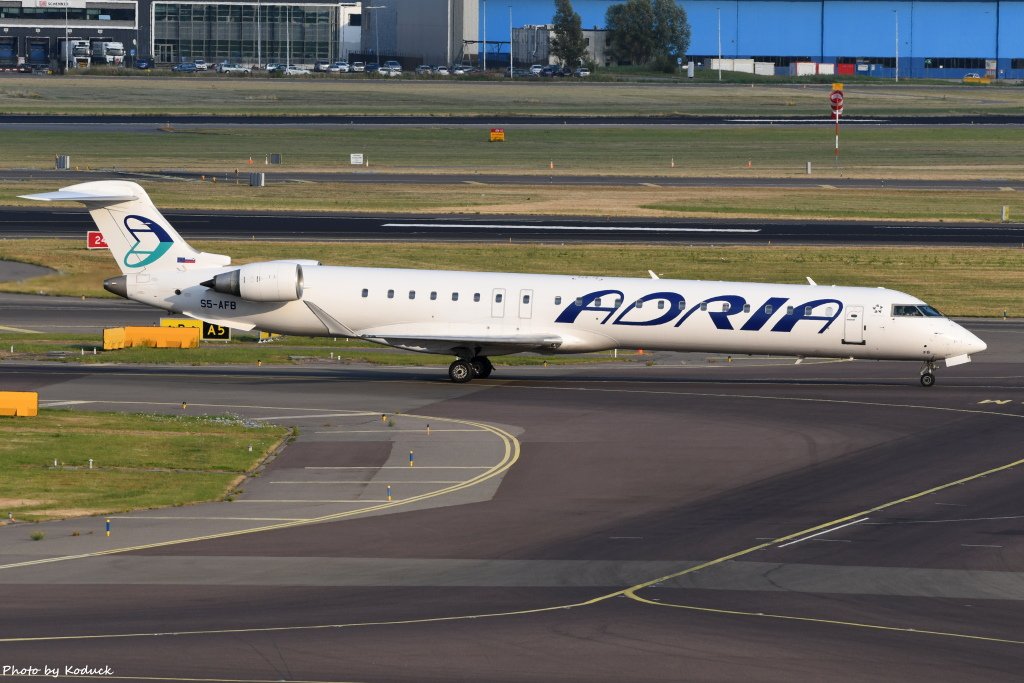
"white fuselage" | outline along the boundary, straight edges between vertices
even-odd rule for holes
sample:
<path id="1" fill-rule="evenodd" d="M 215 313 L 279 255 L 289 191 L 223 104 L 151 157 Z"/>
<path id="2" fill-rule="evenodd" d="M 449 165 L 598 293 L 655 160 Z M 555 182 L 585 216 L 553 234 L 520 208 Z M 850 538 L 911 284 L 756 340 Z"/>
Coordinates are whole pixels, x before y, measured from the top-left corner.
<path id="1" fill-rule="evenodd" d="M 934 361 L 982 351 L 986 344 L 955 322 L 932 312 L 920 299 L 894 290 L 875 288 L 398 269 L 362 268 L 304 265 L 300 299 L 283 302 L 256 302 L 213 291 L 197 283 L 231 268 L 155 272 L 128 276 L 128 298 L 232 327 L 311 336 L 339 336 L 339 329 L 367 339 L 424 352 L 452 354 L 452 343 L 429 339 L 477 339 L 472 355 L 497 355 L 527 350 L 516 344 L 502 345 L 501 339 L 548 336 L 559 341 L 533 350 L 549 353 L 573 353 L 624 348 L 752 354 Z M 315 307 L 342 326 L 327 325 Z M 916 305 L 930 313 L 907 315 Z"/>

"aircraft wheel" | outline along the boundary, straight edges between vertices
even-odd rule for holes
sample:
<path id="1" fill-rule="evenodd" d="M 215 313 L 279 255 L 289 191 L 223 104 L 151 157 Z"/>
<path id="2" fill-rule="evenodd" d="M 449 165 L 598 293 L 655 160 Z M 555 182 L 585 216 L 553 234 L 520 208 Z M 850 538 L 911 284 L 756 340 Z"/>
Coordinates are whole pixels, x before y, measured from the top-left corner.
<path id="1" fill-rule="evenodd" d="M 494 369 L 493 366 L 487 357 L 476 357 L 470 361 L 473 368 L 474 377 L 485 379 L 489 377 Z"/>
<path id="2" fill-rule="evenodd" d="M 935 381 L 935 375 L 930 372 L 926 372 L 921 374 L 920 380 L 922 387 L 930 387 L 934 385 Z"/>
<path id="3" fill-rule="evenodd" d="M 449 376 L 452 382 L 459 383 L 465 383 L 470 381 L 474 375 L 473 367 L 470 362 L 463 360 L 455 360 L 449 367 Z"/>

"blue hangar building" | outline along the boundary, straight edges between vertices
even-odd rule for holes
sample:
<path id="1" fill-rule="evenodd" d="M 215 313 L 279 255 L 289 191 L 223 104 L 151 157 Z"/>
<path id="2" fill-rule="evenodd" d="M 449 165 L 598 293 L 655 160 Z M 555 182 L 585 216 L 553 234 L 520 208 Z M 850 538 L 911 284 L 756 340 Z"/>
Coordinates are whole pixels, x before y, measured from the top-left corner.
<path id="1" fill-rule="evenodd" d="M 692 34 L 689 56 L 699 62 L 719 55 L 719 38 L 723 58 L 753 58 L 783 67 L 797 61 L 835 63 L 837 74 L 860 74 L 892 79 L 895 75 L 898 55 L 900 77 L 927 78 L 960 78 L 969 73 L 1009 79 L 1024 79 L 1024 0 L 686 0 L 680 3 L 687 12 Z M 514 26 L 551 23 L 554 12 L 553 0 L 481 0 L 481 32 L 489 41 L 508 40 L 510 22 Z M 573 0 L 573 7 L 581 16 L 584 29 L 603 28 L 606 10 L 615 0 Z M 507 62 L 507 46 L 502 55 Z"/>

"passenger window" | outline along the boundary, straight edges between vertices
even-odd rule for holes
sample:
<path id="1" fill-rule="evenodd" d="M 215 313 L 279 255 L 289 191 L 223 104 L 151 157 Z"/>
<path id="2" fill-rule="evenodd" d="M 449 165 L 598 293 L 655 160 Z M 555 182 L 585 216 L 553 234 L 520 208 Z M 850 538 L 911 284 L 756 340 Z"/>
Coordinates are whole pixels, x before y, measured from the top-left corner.
<path id="1" fill-rule="evenodd" d="M 664 309 L 665 305 L 665 301 L 664 300 L 660 300 L 659 299 L 657 308 L 660 310 Z"/>
<path id="2" fill-rule="evenodd" d="M 772 305 L 766 305 L 764 309 L 765 314 L 770 315 L 772 314 L 774 309 Z"/>
<path id="3" fill-rule="evenodd" d="M 745 313 L 749 313 L 751 308 L 749 304 L 744 304 L 743 308 L 743 312 Z"/>
<path id="4" fill-rule="evenodd" d="M 411 300 L 415 299 L 416 293 L 415 295 L 415 291 L 411 290 L 409 292 L 409 299 Z"/>
<path id="5" fill-rule="evenodd" d="M 594 300 L 595 307 L 596 306 L 601 307 L 601 299 L 600 297 Z"/>
<path id="6" fill-rule="evenodd" d="M 809 317 L 812 313 L 812 307 L 810 306 L 805 306 L 804 315 Z"/>
<path id="7" fill-rule="evenodd" d="M 723 302 L 722 309 L 723 312 L 728 312 L 731 308 L 731 304 L 728 302 Z"/>
<path id="8" fill-rule="evenodd" d="M 678 309 L 680 310 L 684 310 L 685 308 L 685 299 L 683 299 L 678 302 Z"/>
<path id="9" fill-rule="evenodd" d="M 523 304 L 529 304 L 530 302 L 530 295 L 524 295 L 522 300 Z"/>
<path id="10" fill-rule="evenodd" d="M 583 303 L 583 301 L 582 297 L 579 297 L 575 299 L 575 306 L 580 307 L 582 307 Z"/>
<path id="11" fill-rule="evenodd" d="M 361 294 L 363 298 L 367 298 L 368 296 L 368 289 L 363 288 Z"/>
<path id="12" fill-rule="evenodd" d="M 479 302 L 480 300 L 480 294 L 478 293 L 474 293 L 473 298 L 474 302 Z"/>
<path id="13" fill-rule="evenodd" d="M 430 300 L 432 300 L 432 301 L 437 299 L 437 293 L 436 291 L 432 291 L 430 294 Z"/>
<path id="14" fill-rule="evenodd" d="M 700 305 L 700 310 L 703 311 L 707 311 L 707 302 L 702 302 Z"/>
<path id="15" fill-rule="evenodd" d="M 453 292 L 451 298 L 452 301 L 454 302 L 459 300 L 459 295 L 457 292 Z"/>
<path id="16" fill-rule="evenodd" d="M 636 301 L 635 306 L 636 309 L 642 309 L 643 307 L 644 302 L 642 299 Z"/>
<path id="17" fill-rule="evenodd" d="M 560 296 L 555 296 L 554 301 L 554 305 L 559 306 L 557 305 L 561 305 L 562 301 L 562 297 Z"/>
<path id="18" fill-rule="evenodd" d="M 387 298 L 392 299 L 394 298 L 394 291 L 393 289 L 389 289 L 387 292 Z"/>
<path id="19" fill-rule="evenodd" d="M 503 296 L 501 293 L 497 293 L 496 295 L 495 293 L 495 302 L 500 304 L 503 300 Z"/>
<path id="20" fill-rule="evenodd" d="M 622 303 L 622 298 L 620 297 L 616 297 L 613 302 L 613 306 L 616 308 L 620 307 Z"/>
<path id="21" fill-rule="evenodd" d="M 794 311 L 794 307 L 792 306 L 788 306 L 787 309 L 787 315 L 793 315 Z"/>
<path id="22" fill-rule="evenodd" d="M 830 317 L 834 315 L 834 310 L 831 306 L 825 309 L 825 314 Z"/>

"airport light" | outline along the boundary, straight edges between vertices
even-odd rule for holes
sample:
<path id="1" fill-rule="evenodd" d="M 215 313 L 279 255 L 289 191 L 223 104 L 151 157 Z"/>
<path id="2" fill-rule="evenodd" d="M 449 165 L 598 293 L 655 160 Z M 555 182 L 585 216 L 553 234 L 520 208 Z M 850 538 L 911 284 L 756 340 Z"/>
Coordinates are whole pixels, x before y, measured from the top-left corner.
<path id="1" fill-rule="evenodd" d="M 895 82 L 899 82 L 899 15 L 898 10 L 893 10 L 895 17 Z"/>
<path id="2" fill-rule="evenodd" d="M 375 58 L 378 64 L 380 63 L 379 44 L 379 20 L 378 22 L 379 15 L 375 13 L 373 21 L 374 25 L 375 41 Z M 377 6 L 368 6 L 362 7 L 363 11 L 370 10 L 377 10 L 387 8 L 383 5 Z"/>
<path id="3" fill-rule="evenodd" d="M 721 13 L 720 8 L 716 8 L 717 22 L 717 33 L 718 55 L 718 80 L 722 81 L 722 53 L 721 30 Z"/>

